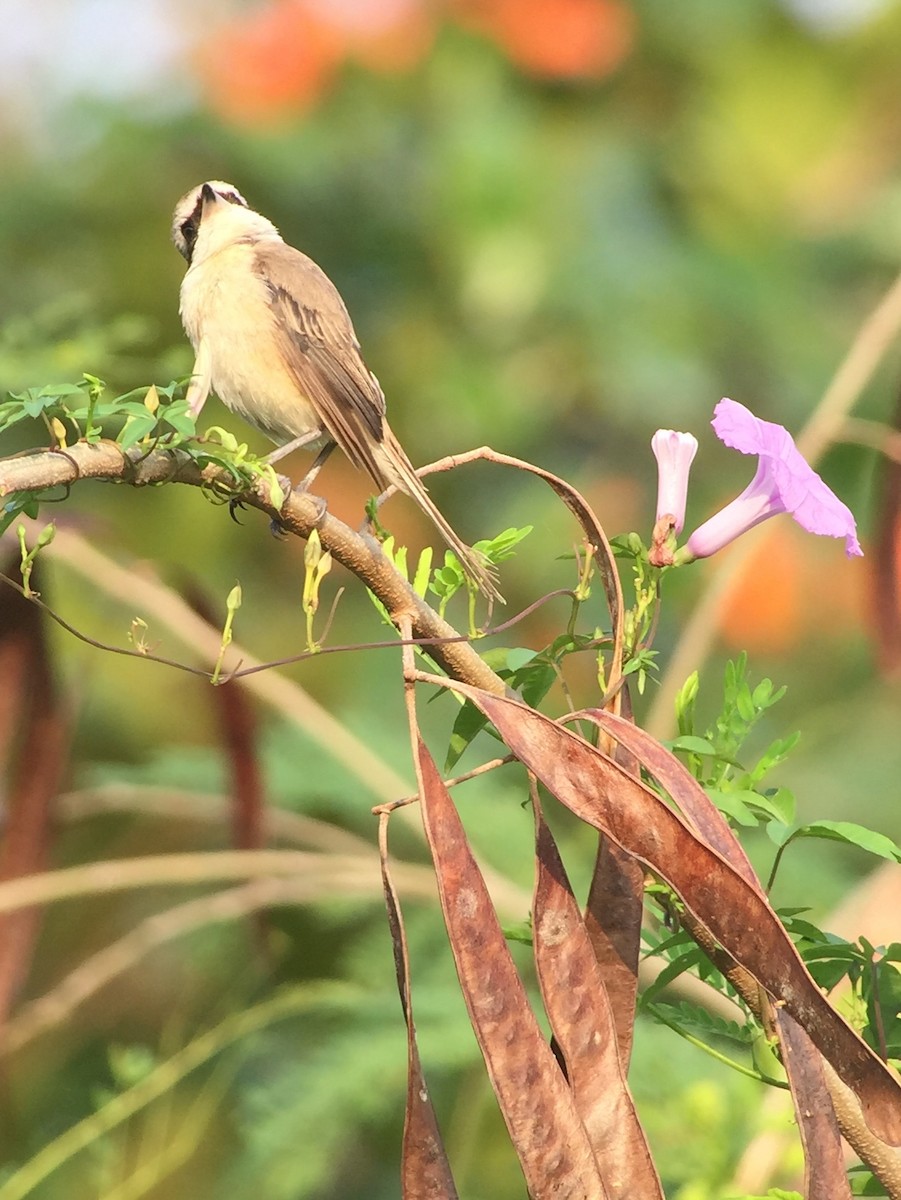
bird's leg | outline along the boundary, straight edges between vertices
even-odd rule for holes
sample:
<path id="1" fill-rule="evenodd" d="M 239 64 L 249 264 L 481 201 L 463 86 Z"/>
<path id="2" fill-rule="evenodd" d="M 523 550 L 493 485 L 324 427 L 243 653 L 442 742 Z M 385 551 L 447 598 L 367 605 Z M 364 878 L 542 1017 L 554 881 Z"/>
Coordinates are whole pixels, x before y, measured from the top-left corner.
<path id="1" fill-rule="evenodd" d="M 294 451 L 319 440 L 322 436 L 321 430 L 315 429 L 293 439 L 289 442 L 273 451 L 266 458 L 266 463 L 271 465 Z M 294 490 L 303 492 L 307 490 L 308 485 L 315 476 L 330 451 L 334 446 L 334 442 L 327 442 L 325 448 L 317 456 L 310 471 Z M 274 537 L 286 537 L 286 530 L 276 518 L 270 522 L 270 530 Z"/>
<path id="2" fill-rule="evenodd" d="M 293 490 L 300 493 L 308 492 L 317 475 L 336 446 L 334 441 L 328 440 L 318 453 L 310 469 L 301 481 L 295 486 Z M 279 459 L 289 452 L 321 437 L 321 432 L 317 430 L 305 435 L 278 449 L 268 456 L 266 461 L 270 464 Z M 273 520 L 270 524 L 270 530 L 274 536 L 284 536 L 286 531 L 278 520 Z M 320 516 L 325 514 L 326 507 L 325 500 L 320 500 L 321 508 Z"/>
<path id="3" fill-rule="evenodd" d="M 298 492 L 307 492 L 336 446 L 334 441 L 328 440 L 317 455 L 310 469 L 304 477 L 296 486 L 294 490 Z"/>
<path id="4" fill-rule="evenodd" d="M 293 452 L 321 439 L 322 431 L 318 429 L 314 429 L 277 448 L 268 455 L 265 460 L 270 465 Z"/>

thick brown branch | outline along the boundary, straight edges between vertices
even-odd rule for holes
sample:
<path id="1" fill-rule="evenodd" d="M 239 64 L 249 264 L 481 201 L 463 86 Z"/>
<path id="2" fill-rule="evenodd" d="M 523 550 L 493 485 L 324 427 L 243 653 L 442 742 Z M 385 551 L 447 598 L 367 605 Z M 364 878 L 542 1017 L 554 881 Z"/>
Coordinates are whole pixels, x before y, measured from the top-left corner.
<path id="1" fill-rule="evenodd" d="M 305 539 L 316 527 L 324 548 L 368 587 L 396 620 L 403 613 L 409 614 L 416 639 L 454 639 L 460 635 L 417 595 L 390 563 L 375 538 L 355 531 L 328 513 L 321 498 L 305 493 L 290 492 L 281 510 L 273 506 L 265 478 L 240 495 L 245 503 L 279 519 L 287 531 Z M 38 491 L 91 479 L 128 483 L 135 487 L 169 482 L 201 487 L 228 481 L 227 473 L 215 466 L 200 467 L 187 453 L 177 450 L 157 449 L 147 453 L 135 447 L 124 452 L 115 442 L 103 441 L 93 444 L 81 442 L 64 450 L 40 451 L 0 460 L 0 497 L 20 491 Z M 429 648 L 428 653 L 450 676 L 496 694 L 504 693 L 504 684 L 467 642 L 449 641 Z"/>

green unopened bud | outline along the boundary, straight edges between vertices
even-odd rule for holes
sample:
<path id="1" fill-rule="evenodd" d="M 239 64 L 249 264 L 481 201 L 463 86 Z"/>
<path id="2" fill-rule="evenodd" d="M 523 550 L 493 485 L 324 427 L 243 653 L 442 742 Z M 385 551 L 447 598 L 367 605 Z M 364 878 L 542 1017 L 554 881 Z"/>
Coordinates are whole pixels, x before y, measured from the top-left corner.
<path id="1" fill-rule="evenodd" d="M 55 536 L 56 531 L 55 524 L 51 522 L 42 530 L 37 539 L 35 544 L 34 551 L 36 551 L 51 543 Z"/>
<path id="2" fill-rule="evenodd" d="M 321 540 L 318 530 L 313 529 L 308 538 L 304 552 L 304 563 L 308 573 L 314 573 L 319 563 L 322 553 Z"/>
<path id="3" fill-rule="evenodd" d="M 66 437 L 67 433 L 64 423 L 57 417 L 53 417 L 50 422 L 51 432 L 58 446 L 64 449 L 67 445 Z"/>

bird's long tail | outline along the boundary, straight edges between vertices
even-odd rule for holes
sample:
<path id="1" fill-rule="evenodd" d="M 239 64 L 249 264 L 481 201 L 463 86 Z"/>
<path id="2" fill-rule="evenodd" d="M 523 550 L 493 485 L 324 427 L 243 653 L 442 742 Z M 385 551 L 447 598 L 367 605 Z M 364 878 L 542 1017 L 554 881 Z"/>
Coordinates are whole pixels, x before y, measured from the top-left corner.
<path id="1" fill-rule="evenodd" d="M 392 483 L 411 497 L 428 516 L 459 560 L 467 576 L 472 579 L 482 593 L 494 601 L 505 603 L 503 596 L 499 592 L 492 567 L 485 557 L 462 541 L 434 503 L 403 449 L 391 430 L 385 426 L 383 438 L 379 446 L 378 460 L 387 482 Z"/>

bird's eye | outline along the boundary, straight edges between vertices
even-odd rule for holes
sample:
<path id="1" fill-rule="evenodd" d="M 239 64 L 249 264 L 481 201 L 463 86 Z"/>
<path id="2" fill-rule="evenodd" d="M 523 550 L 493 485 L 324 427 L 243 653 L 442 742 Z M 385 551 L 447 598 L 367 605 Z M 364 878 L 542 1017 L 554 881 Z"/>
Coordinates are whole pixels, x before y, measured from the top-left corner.
<path id="1" fill-rule="evenodd" d="M 198 235 L 199 221 L 195 212 L 178 226 L 180 237 L 175 238 L 176 247 L 186 260 L 190 263 L 196 243 Z"/>

